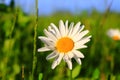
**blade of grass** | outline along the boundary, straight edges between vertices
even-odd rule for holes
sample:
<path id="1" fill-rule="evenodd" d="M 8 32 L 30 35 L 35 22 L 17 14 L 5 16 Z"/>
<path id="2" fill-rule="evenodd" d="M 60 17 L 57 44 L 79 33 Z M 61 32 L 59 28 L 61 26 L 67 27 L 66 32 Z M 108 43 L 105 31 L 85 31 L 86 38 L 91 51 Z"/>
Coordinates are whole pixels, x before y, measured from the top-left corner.
<path id="1" fill-rule="evenodd" d="M 36 53 L 36 42 L 37 32 L 38 20 L 38 0 L 36 0 L 36 4 L 35 2 L 36 8 L 36 16 L 34 29 L 34 38 L 33 51 L 33 59 L 32 72 L 32 80 L 34 80 L 34 72 L 36 65 L 37 60 Z"/>

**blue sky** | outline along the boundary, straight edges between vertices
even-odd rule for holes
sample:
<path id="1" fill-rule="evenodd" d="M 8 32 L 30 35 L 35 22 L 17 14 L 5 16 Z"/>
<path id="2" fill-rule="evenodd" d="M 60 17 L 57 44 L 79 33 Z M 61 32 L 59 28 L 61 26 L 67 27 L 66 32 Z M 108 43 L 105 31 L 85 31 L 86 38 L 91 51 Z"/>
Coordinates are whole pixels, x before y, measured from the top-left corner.
<path id="1" fill-rule="evenodd" d="M 110 3 L 112 2 L 111 9 L 111 11 L 120 12 L 120 0 L 113 0 L 113 3 L 112 0 L 38 0 L 39 2 L 39 14 L 42 15 L 48 15 L 54 13 L 52 12 L 61 11 L 68 11 L 72 13 L 77 13 L 83 11 L 83 10 L 92 11 L 92 9 L 96 9 L 100 12 L 104 12 Z M 15 5 L 20 7 L 27 13 L 34 13 L 35 9 L 35 0 L 15 0 Z M 10 0 L 5 0 L 6 4 L 9 4 Z"/>

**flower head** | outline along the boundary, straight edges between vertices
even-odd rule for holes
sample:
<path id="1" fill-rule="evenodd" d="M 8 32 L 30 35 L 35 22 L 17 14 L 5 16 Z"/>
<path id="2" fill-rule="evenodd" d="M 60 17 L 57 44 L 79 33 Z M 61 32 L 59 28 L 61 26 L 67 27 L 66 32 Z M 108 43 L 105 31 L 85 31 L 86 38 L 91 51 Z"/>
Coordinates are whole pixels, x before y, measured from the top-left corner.
<path id="1" fill-rule="evenodd" d="M 72 69 L 72 64 L 71 59 L 73 58 L 79 63 L 77 64 L 81 64 L 81 62 L 80 58 L 84 58 L 84 55 L 79 51 L 77 50 L 80 49 L 88 47 L 84 44 L 87 43 L 89 41 L 90 41 L 91 36 L 85 37 L 84 36 L 89 32 L 88 30 L 82 31 L 84 29 L 84 25 L 81 26 L 81 24 L 79 21 L 74 27 L 74 23 L 72 22 L 69 27 L 68 25 L 68 21 L 65 22 L 65 25 L 61 19 L 59 22 L 59 28 L 57 27 L 52 23 L 50 25 L 48 28 L 49 29 L 44 29 L 44 34 L 45 32 L 46 37 L 41 36 L 37 37 L 46 45 L 43 47 L 38 49 L 38 52 L 50 51 L 50 50 L 54 51 L 45 58 L 48 60 L 54 58 L 55 58 L 53 63 L 52 65 L 52 69 L 53 69 L 58 65 L 59 65 L 62 59 L 68 64 L 69 69 Z"/>
<path id="2" fill-rule="evenodd" d="M 109 31 L 108 29 L 107 35 L 110 37 L 114 40 L 120 40 L 120 30 L 116 29 L 110 29 Z"/>

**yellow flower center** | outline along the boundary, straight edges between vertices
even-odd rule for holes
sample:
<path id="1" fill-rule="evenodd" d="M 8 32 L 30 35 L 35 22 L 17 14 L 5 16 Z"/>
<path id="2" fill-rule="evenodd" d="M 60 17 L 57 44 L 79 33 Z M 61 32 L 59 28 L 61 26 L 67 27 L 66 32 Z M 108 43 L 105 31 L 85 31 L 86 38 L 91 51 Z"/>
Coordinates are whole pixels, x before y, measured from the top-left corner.
<path id="1" fill-rule="evenodd" d="M 74 46 L 74 44 L 73 40 L 67 37 L 62 37 L 64 38 L 61 38 L 57 41 L 56 48 L 59 52 L 67 53 L 67 52 L 72 50 Z"/>
<path id="2" fill-rule="evenodd" d="M 113 40 L 120 40 L 119 36 L 115 35 L 117 36 L 113 36 Z"/>

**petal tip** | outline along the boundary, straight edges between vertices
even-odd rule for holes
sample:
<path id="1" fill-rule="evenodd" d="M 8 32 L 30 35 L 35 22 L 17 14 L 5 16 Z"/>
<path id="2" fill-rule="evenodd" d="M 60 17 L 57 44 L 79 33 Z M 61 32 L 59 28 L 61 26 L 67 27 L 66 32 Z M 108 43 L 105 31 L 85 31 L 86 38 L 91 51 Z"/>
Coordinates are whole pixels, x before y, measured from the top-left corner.
<path id="1" fill-rule="evenodd" d="M 41 36 L 38 36 L 38 39 L 41 39 Z"/>
<path id="2" fill-rule="evenodd" d="M 91 35 L 88 37 L 91 38 L 93 36 Z"/>
<path id="3" fill-rule="evenodd" d="M 41 50 L 39 49 L 37 49 L 37 52 L 41 52 Z"/>
<path id="4" fill-rule="evenodd" d="M 72 66 L 71 68 L 68 69 L 72 70 Z"/>
<path id="5" fill-rule="evenodd" d="M 46 60 L 49 60 L 48 56 L 47 58 L 46 56 Z"/>
<path id="6" fill-rule="evenodd" d="M 65 21 L 68 22 L 68 20 Z"/>

